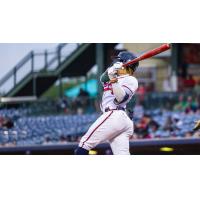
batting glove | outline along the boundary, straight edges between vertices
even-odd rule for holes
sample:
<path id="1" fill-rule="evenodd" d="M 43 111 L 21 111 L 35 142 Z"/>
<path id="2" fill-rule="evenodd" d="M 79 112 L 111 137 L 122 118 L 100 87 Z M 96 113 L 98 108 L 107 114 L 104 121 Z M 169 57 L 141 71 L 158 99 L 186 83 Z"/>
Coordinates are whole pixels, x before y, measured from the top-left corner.
<path id="1" fill-rule="evenodd" d="M 117 70 L 122 68 L 123 64 L 122 62 L 117 62 L 113 64 L 112 67 L 113 67 Z"/>
<path id="2" fill-rule="evenodd" d="M 117 71 L 114 67 L 110 67 L 109 69 L 108 67 L 108 75 L 110 80 L 111 80 L 117 77 Z"/>
<path id="3" fill-rule="evenodd" d="M 109 69 L 108 67 L 108 75 L 110 80 L 115 79 L 117 76 L 117 70 L 121 69 L 123 64 L 124 63 L 118 62 L 114 63 Z"/>

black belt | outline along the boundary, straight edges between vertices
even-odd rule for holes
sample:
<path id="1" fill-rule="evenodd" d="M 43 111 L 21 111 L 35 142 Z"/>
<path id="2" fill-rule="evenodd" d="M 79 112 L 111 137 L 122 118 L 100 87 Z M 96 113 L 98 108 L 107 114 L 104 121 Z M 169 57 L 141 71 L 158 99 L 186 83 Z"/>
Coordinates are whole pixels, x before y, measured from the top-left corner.
<path id="1" fill-rule="evenodd" d="M 121 107 L 117 107 L 116 109 L 105 108 L 105 112 L 116 110 L 120 110 L 125 111 L 125 108 Z"/>

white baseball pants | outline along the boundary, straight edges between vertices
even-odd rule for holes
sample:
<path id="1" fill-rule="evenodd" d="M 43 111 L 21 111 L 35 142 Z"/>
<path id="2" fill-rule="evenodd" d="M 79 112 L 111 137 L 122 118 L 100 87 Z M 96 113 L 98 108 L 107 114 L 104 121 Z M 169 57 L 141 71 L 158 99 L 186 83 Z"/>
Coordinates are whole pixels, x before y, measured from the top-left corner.
<path id="1" fill-rule="evenodd" d="M 103 143 L 107 141 L 110 143 L 111 148 L 114 155 L 128 155 L 130 154 L 129 149 L 129 139 L 131 135 L 132 135 L 134 130 L 133 123 L 124 111 L 120 110 L 113 110 L 115 111 L 111 111 L 103 113 L 91 126 L 87 132 L 81 139 L 79 146 L 87 150 L 90 150 L 97 146 L 98 144 Z"/>

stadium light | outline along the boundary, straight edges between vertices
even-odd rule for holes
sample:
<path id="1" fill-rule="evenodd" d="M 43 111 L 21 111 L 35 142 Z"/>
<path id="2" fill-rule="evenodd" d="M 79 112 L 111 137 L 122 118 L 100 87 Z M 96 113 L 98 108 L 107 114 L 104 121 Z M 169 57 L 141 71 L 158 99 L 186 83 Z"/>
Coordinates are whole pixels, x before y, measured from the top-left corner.
<path id="1" fill-rule="evenodd" d="M 175 150 L 173 148 L 169 147 L 162 147 L 161 146 L 160 151 L 167 152 L 173 152 Z"/>
<path id="2" fill-rule="evenodd" d="M 89 153 L 89 155 L 97 155 L 97 151 L 93 150 L 90 150 Z"/>

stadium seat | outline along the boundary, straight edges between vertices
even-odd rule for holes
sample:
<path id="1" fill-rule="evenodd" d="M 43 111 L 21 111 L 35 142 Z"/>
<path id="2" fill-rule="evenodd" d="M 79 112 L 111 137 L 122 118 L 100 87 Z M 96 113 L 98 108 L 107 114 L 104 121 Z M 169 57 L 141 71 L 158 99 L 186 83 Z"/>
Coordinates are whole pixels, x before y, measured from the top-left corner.
<path id="1" fill-rule="evenodd" d="M 28 109 L 0 109 L 0 115 L 11 118 L 14 122 L 14 126 L 12 129 L 8 130 L 4 128 L 0 128 L 0 144 L 15 143 L 19 146 L 30 145 L 40 145 L 50 143 L 57 143 L 61 142 L 60 139 L 66 139 L 66 142 L 74 141 L 76 137 L 82 136 L 88 129 L 91 124 L 98 118 L 99 114 L 95 113 L 91 114 L 75 115 L 59 115 L 37 116 L 30 116 Z M 179 137 L 184 137 L 187 132 L 191 131 L 193 126 L 194 122 L 200 118 L 200 115 L 198 114 L 187 115 L 183 113 L 179 113 L 165 110 L 165 112 L 159 109 L 146 111 L 145 113 L 149 115 L 162 127 L 165 123 L 166 119 L 170 116 L 174 117 L 178 117 L 182 122 L 180 128 L 172 132 L 159 129 L 154 133 L 155 137 L 163 138 L 167 138 L 172 136 Z M 138 119 L 136 115 L 136 123 Z"/>

